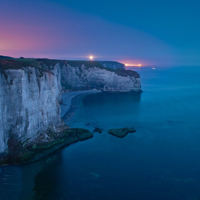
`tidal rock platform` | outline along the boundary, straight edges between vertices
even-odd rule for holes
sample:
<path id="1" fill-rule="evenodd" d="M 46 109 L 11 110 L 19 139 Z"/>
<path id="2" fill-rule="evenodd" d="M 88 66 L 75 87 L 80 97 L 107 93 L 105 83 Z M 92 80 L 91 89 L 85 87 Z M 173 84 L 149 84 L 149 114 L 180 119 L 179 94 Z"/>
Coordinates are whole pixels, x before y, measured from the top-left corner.
<path id="1" fill-rule="evenodd" d="M 12 137 L 8 140 L 8 144 L 9 150 L 8 155 L 5 156 L 0 158 L 0 166 L 3 165 L 13 165 L 26 164 L 34 162 L 39 160 L 45 157 L 59 149 L 70 145 L 70 144 L 85 140 L 93 137 L 93 133 L 86 129 L 78 128 L 68 128 L 57 134 L 51 132 L 47 133 L 45 138 L 42 137 L 37 139 L 37 140 L 32 143 L 29 143 L 28 146 L 27 146 L 20 141 L 19 142 L 16 138 Z"/>

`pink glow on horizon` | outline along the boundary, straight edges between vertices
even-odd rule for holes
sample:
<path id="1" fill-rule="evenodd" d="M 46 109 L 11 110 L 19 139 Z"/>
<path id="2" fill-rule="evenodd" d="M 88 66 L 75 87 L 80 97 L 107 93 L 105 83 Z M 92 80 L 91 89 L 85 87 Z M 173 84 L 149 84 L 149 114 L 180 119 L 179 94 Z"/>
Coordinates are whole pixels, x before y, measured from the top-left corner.
<path id="1" fill-rule="evenodd" d="M 78 44 L 70 34 L 66 35 L 58 33 L 56 28 L 42 27 L 41 25 L 35 26 L 18 23 L 2 21 L 0 23 L 1 27 L 0 32 L 0 55 L 10 56 L 15 57 L 21 57 L 19 56 L 28 57 L 45 57 L 52 58 L 59 57 L 60 53 L 58 52 L 56 56 L 55 50 L 56 51 L 60 50 L 63 55 L 64 49 L 69 48 Z M 67 55 L 60 56 L 64 58 Z"/>
<path id="2" fill-rule="evenodd" d="M 62 11 L 62 15 L 58 15 L 54 13 L 54 9 L 40 10 L 41 12 L 35 15 L 33 7 L 26 13 L 27 17 L 24 14 L 22 15 L 17 11 L 16 15 L 6 15 L 0 22 L 0 55 L 16 57 L 46 58 L 59 59 L 82 60 L 89 60 L 89 55 L 93 55 L 95 60 L 115 61 L 116 60 L 127 65 L 133 63 L 137 65 L 141 64 L 141 66 L 153 66 L 158 60 L 157 56 L 159 52 L 165 53 L 171 50 L 164 44 L 160 40 L 138 30 L 109 22 L 104 20 L 80 13 L 68 10 L 68 12 L 59 7 Z M 162 57 L 159 62 L 163 64 Z M 53 13 L 52 14 L 48 16 L 49 13 Z"/>

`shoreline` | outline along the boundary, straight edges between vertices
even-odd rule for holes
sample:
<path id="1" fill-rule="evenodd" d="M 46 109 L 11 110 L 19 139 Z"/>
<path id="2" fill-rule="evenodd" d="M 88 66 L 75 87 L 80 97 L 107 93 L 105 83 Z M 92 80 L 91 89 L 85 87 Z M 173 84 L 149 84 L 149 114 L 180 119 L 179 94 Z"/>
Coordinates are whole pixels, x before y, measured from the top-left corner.
<path id="1" fill-rule="evenodd" d="M 61 109 L 60 117 L 62 118 L 68 113 L 71 108 L 73 99 L 78 96 L 81 96 L 89 94 L 93 94 L 103 92 L 100 90 L 86 90 L 82 91 L 76 91 L 63 93 L 61 97 L 64 103 L 60 105 Z"/>

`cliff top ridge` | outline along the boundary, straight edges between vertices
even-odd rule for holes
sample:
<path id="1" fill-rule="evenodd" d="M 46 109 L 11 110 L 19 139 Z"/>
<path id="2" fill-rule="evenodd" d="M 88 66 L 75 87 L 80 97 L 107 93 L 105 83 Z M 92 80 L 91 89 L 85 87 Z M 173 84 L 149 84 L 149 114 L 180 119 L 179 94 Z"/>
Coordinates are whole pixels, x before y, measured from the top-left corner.
<path id="1" fill-rule="evenodd" d="M 0 56 L 0 70 L 3 71 L 9 69 L 22 69 L 25 67 L 33 67 L 37 68 L 41 70 L 52 70 L 56 64 L 60 64 L 61 67 L 68 64 L 73 67 L 79 67 L 79 68 L 83 65 L 87 68 L 91 68 L 96 67 L 107 70 L 113 72 L 115 72 L 117 75 L 126 77 L 128 76 L 132 76 L 139 79 L 140 75 L 136 72 L 131 70 L 127 70 L 123 69 L 123 64 L 118 62 L 112 61 L 91 61 L 71 60 L 59 60 L 55 59 L 39 58 L 24 58 L 22 57 L 18 58 L 14 58 L 7 56 Z M 122 66 L 121 68 L 114 69 L 103 66 L 103 63 L 115 63 Z"/>

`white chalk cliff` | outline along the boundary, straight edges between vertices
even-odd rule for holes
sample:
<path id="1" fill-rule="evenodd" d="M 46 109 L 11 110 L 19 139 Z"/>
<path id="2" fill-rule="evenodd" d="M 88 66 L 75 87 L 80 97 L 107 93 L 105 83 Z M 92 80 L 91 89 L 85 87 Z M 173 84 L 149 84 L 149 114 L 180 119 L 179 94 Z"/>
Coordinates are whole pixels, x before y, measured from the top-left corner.
<path id="1" fill-rule="evenodd" d="M 92 67 L 88 68 L 83 64 L 79 67 L 73 67 L 69 65 L 62 67 L 61 72 L 62 72 L 62 76 L 63 86 L 66 86 L 66 88 L 79 90 L 88 89 L 100 89 L 103 91 L 111 91 L 124 92 L 135 91 L 139 91 L 141 90 L 141 86 L 140 79 L 139 75 L 135 76 L 130 76 L 125 74 L 124 76 L 120 74 L 120 70 L 117 74 L 115 70 L 111 71 L 110 71 L 106 69 L 102 69 L 98 67 Z"/>
<path id="2" fill-rule="evenodd" d="M 42 64 L 37 60 L 38 64 L 37 68 L 31 64 L 21 61 L 14 68 L 12 65 L 12 61 L 6 62 L 4 58 L 0 64 L 0 146 L 0 155 L 5 155 L 9 152 L 7 142 L 10 137 L 14 137 L 25 144 L 36 140 L 40 135 L 44 135 L 47 130 L 56 131 L 63 123 L 60 117 L 60 106 L 59 104 L 62 91 L 93 89 L 100 89 L 104 91 L 116 91 L 120 92 L 137 91 L 141 91 L 140 77 L 136 72 L 128 71 L 121 69 L 116 70 L 92 65 L 87 66 L 87 62 L 80 63 L 78 64 L 66 61 L 61 63 L 59 61 L 49 62 L 50 65 Z"/>

